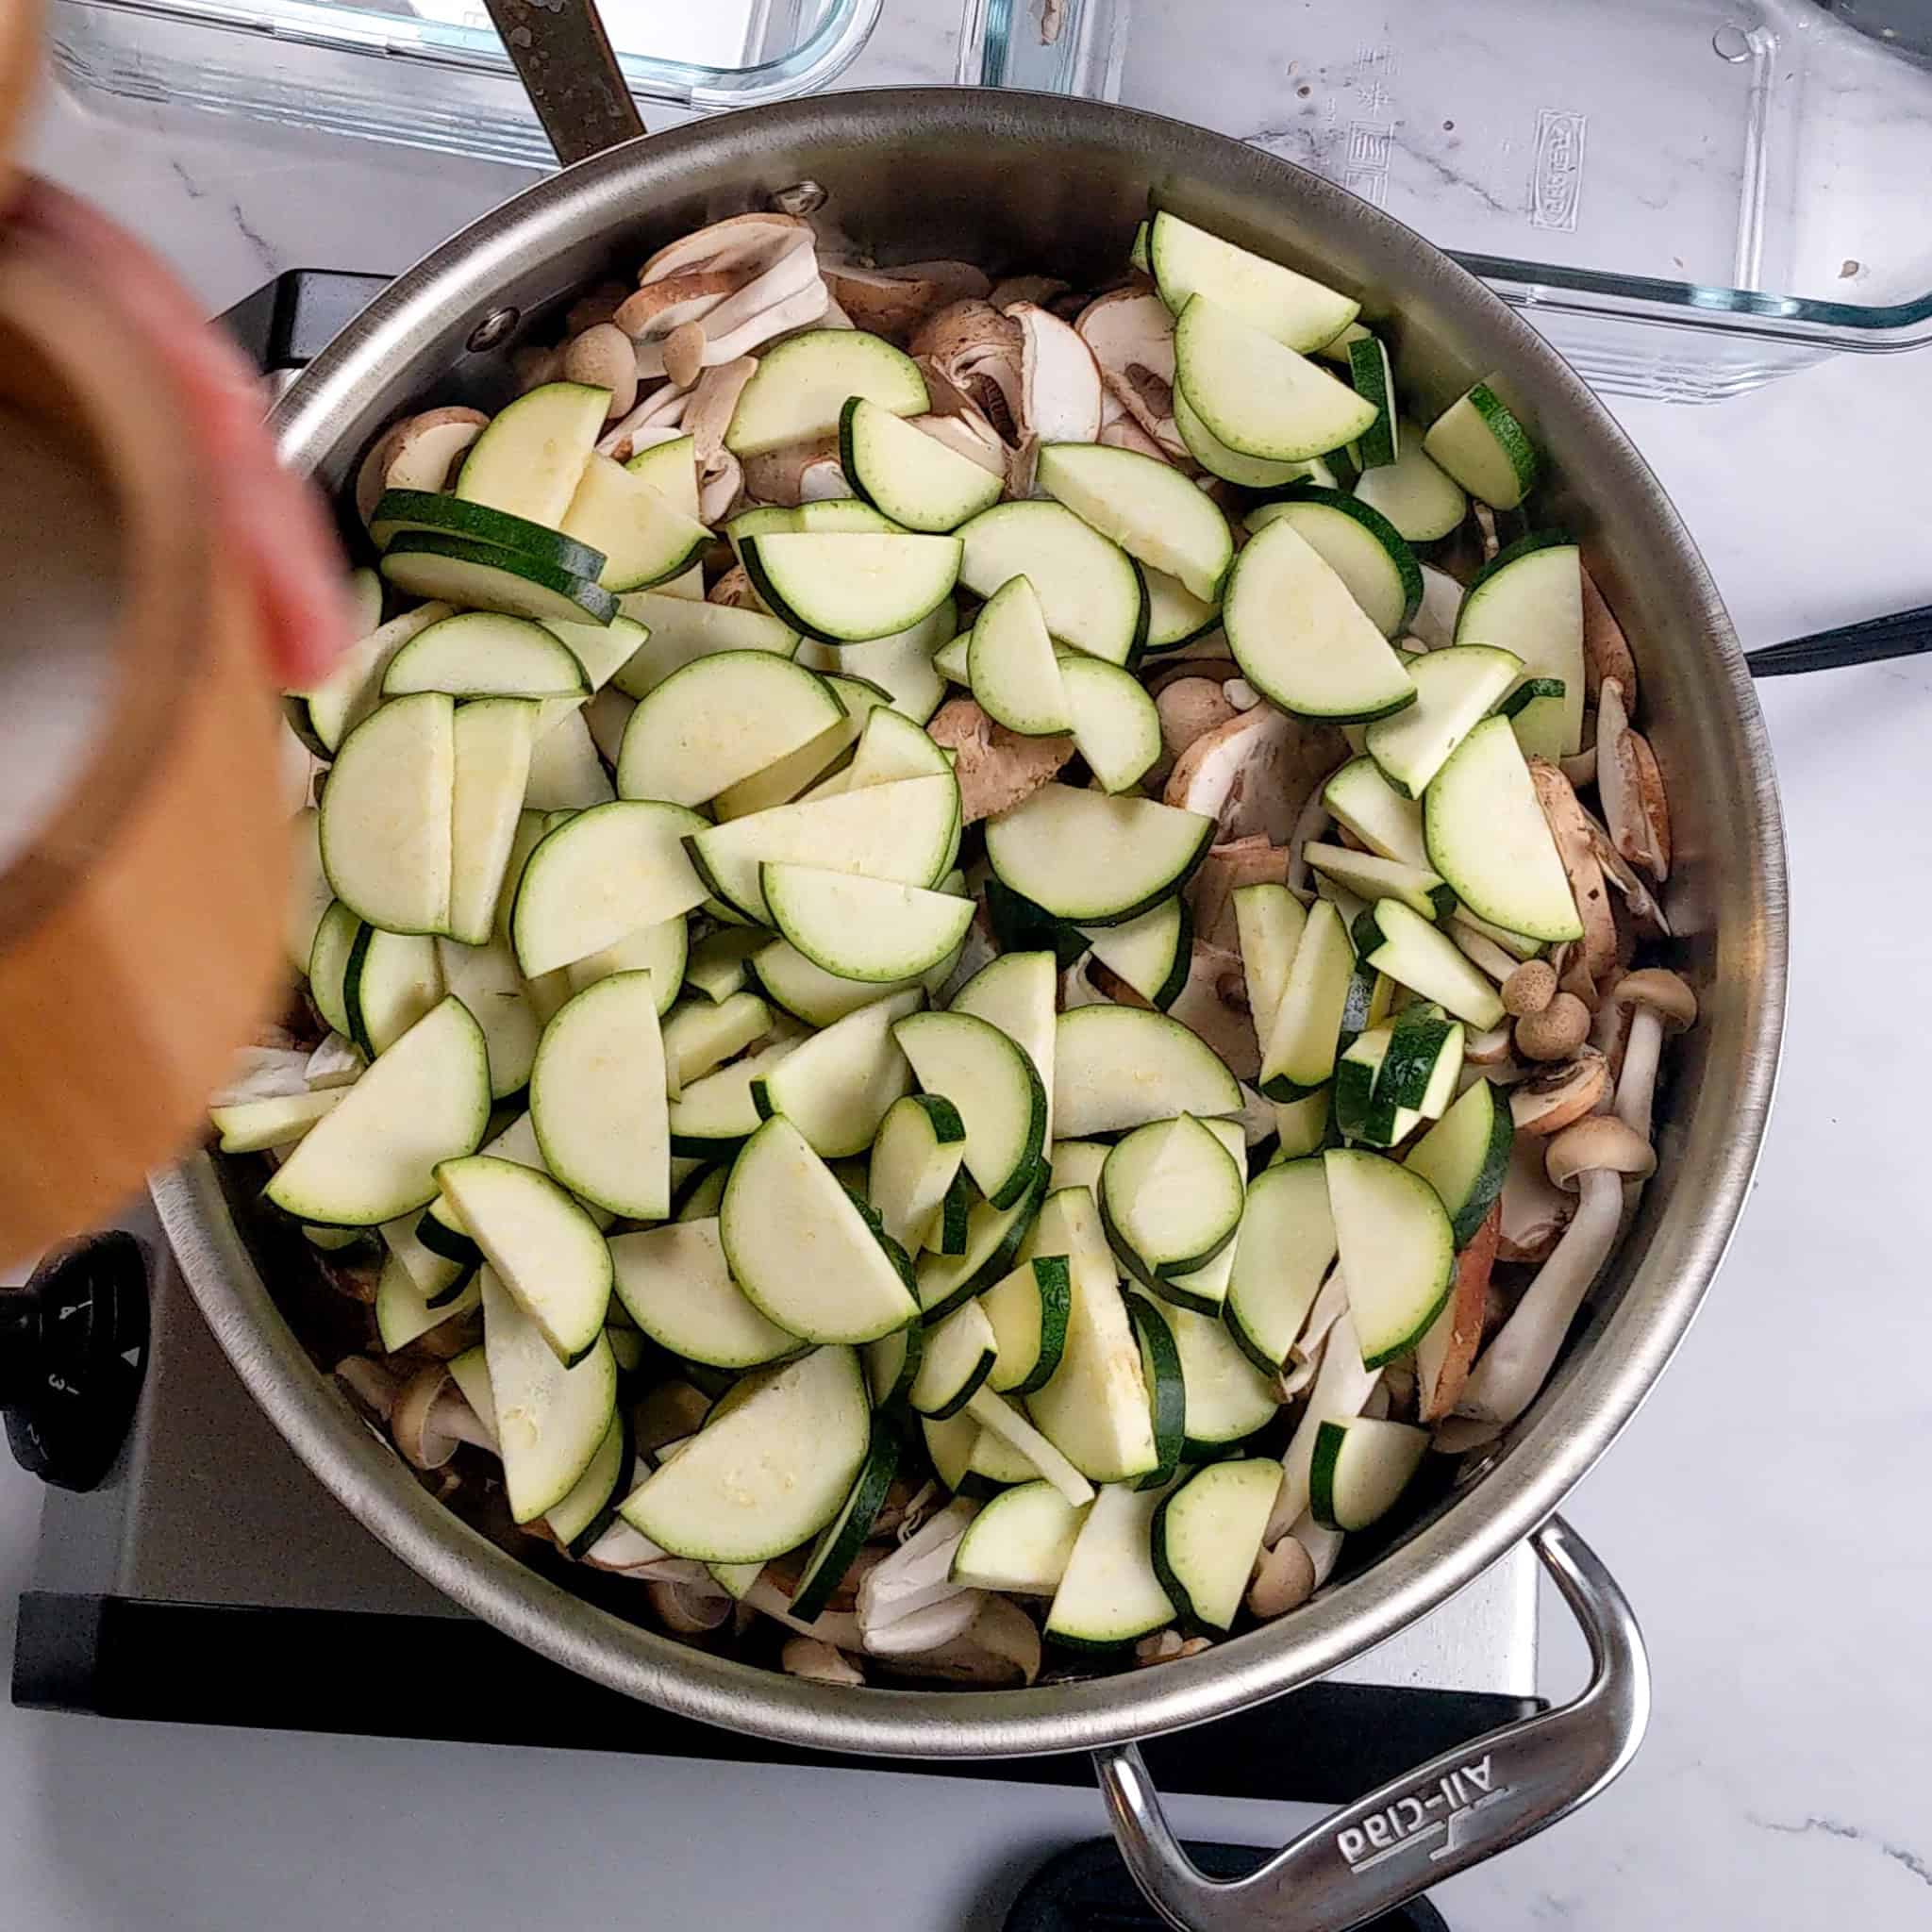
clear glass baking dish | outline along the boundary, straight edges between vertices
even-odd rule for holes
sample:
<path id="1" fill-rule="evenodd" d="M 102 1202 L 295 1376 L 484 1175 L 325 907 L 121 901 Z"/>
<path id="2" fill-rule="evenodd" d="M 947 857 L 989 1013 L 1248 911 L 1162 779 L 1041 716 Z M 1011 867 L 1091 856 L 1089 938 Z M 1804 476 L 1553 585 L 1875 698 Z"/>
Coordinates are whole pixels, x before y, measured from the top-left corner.
<path id="1" fill-rule="evenodd" d="M 1704 402 L 1743 391 L 1835 351 L 1900 351 L 1932 341 L 1932 226 L 1924 201 L 1932 172 L 1932 0 L 967 0 L 958 75 L 961 81 L 1085 94 L 1159 111 L 1248 140 L 1365 195 L 1450 250 L 1531 316 L 1599 389 Z"/>
<path id="2" fill-rule="evenodd" d="M 166 102 L 328 132 L 371 137 L 438 151 L 550 167 L 556 159 L 480 0 L 53 0 L 49 34 L 57 69 L 77 92 L 107 99 Z M 603 0 L 603 17 L 633 94 L 641 102 L 706 112 L 791 98 L 825 85 L 859 53 L 877 20 L 884 0 Z"/>

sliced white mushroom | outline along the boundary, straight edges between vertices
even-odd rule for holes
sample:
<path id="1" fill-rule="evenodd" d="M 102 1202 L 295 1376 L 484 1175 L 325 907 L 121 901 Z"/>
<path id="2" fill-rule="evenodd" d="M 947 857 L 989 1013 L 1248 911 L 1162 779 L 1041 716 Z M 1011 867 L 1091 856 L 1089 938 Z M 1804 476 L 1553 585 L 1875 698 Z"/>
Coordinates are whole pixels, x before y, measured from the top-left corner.
<path id="1" fill-rule="evenodd" d="M 1259 1620 L 1268 1621 L 1280 1616 L 1308 1601 L 1318 1584 L 1315 1564 L 1306 1546 L 1291 1533 L 1284 1532 L 1272 1546 L 1263 1546 L 1246 1599 L 1248 1610 Z"/>
<path id="2" fill-rule="evenodd" d="M 1170 455 L 1109 393 L 1103 394 L 1102 424 L 1097 439 L 1101 444 L 1125 450 L 1166 464 L 1174 461 Z"/>
<path id="3" fill-rule="evenodd" d="M 1043 307 L 1024 301 L 1009 305 L 1003 312 L 1020 326 L 1022 341 L 1022 439 L 1041 442 L 1064 441 L 1090 442 L 1097 439 L 1101 423 L 1102 387 L 1099 370 L 1088 344 L 1073 327 Z"/>
<path id="4" fill-rule="evenodd" d="M 372 1422 L 386 1427 L 404 1379 L 382 1364 L 368 1357 L 353 1356 L 337 1362 L 333 1373 L 363 1415 Z"/>
<path id="5" fill-rule="evenodd" d="M 1037 1626 L 1017 1605 L 1005 1597 L 984 1592 L 968 1592 L 979 1598 L 972 1619 L 952 1637 L 918 1651 L 889 1651 L 887 1668 L 895 1675 L 989 1688 L 1017 1688 L 1034 1684 L 1041 1666 L 1041 1640 Z"/>
<path id="6" fill-rule="evenodd" d="M 1644 1176 L 1655 1170 L 1655 1157 L 1648 1143 L 1613 1117 L 1597 1116 L 1575 1124 L 1548 1144 L 1548 1171 L 1552 1183 L 1580 1197 L 1574 1217 L 1513 1311 L 1478 1357 L 1457 1407 L 1457 1414 L 1505 1426 L 1522 1415 L 1541 1389 L 1574 1317 L 1614 1244 L 1622 1218 L 1624 1178 Z"/>
<path id="7" fill-rule="evenodd" d="M 694 358 L 686 351 L 684 374 L 730 361 L 822 316 L 832 297 L 818 270 L 815 240 L 808 225 L 789 217 L 738 217 L 719 223 L 660 251 L 645 264 L 639 290 L 618 309 L 615 325 L 633 339 L 640 375 L 668 374 L 665 357 L 668 341 L 676 331 L 697 326 L 705 339 Z"/>
<path id="8" fill-rule="evenodd" d="M 695 384 L 682 420 L 682 430 L 691 435 L 700 498 L 700 520 L 713 526 L 724 520 L 743 487 L 741 460 L 725 447 L 724 440 L 739 399 L 758 367 L 755 358 L 741 356 L 706 370 Z"/>
<path id="9" fill-rule="evenodd" d="M 373 517 L 376 504 L 385 490 L 397 487 L 440 491 L 446 486 L 453 463 L 481 434 L 491 418 L 477 410 L 458 405 L 419 412 L 388 427 L 370 447 L 358 473 L 356 498 L 358 513 L 365 524 Z"/>
<path id="10" fill-rule="evenodd" d="M 951 1581 L 953 1557 L 977 1509 L 971 1502 L 956 1501 L 868 1573 L 858 1588 L 857 1609 L 861 1649 L 873 1656 L 904 1655 L 937 1648 L 962 1633 L 971 1624 L 984 1595 Z"/>
<path id="11" fill-rule="evenodd" d="M 1315 1588 L 1319 1589 L 1332 1574 L 1338 1560 L 1343 1541 L 1343 1533 L 1318 1524 L 1309 1508 L 1305 1510 L 1289 1531 L 1290 1539 L 1306 1550 L 1312 1568 Z"/>
<path id="12" fill-rule="evenodd" d="M 778 449 L 747 458 L 742 464 L 743 492 L 755 503 L 794 507 L 805 502 L 846 497 L 853 493 L 840 463 L 837 437 Z"/>
<path id="13" fill-rule="evenodd" d="M 1587 692 L 1592 701 L 1597 699 L 1603 682 L 1613 679 L 1621 686 L 1625 704 L 1634 710 L 1638 703 L 1638 671 L 1621 625 L 1606 602 L 1588 567 L 1581 568 L 1583 636 Z"/>
<path id="14" fill-rule="evenodd" d="M 708 1574 L 702 1583 L 694 1579 L 652 1578 L 646 1582 L 646 1594 L 657 1617 L 668 1630 L 679 1635 L 700 1635 L 721 1628 L 732 1616 L 736 1601 Z"/>
<path id="15" fill-rule="evenodd" d="M 1186 462 L 1191 459 L 1174 418 L 1173 394 L 1175 374 L 1173 316 L 1158 296 L 1144 289 L 1124 288 L 1097 296 L 1081 313 L 1074 325 L 1091 352 L 1108 391 L 1142 431 L 1170 460 Z"/>
<path id="16" fill-rule="evenodd" d="M 1277 1380 L 1285 1399 L 1293 1399 L 1312 1383 L 1319 1370 L 1327 1342 L 1336 1323 L 1348 1307 L 1346 1281 L 1338 1269 L 1332 1269 L 1310 1308 L 1301 1332 L 1289 1350 Z"/>
<path id="17" fill-rule="evenodd" d="M 1163 751 L 1162 761 L 1150 775 L 1150 782 L 1161 782 L 1175 762 L 1194 741 L 1238 715 L 1238 708 L 1224 694 L 1222 681 L 1205 676 L 1182 676 L 1164 685 L 1155 698 L 1160 723 Z"/>
<path id="18" fill-rule="evenodd" d="M 1593 1111 L 1611 1090 L 1606 1057 L 1586 1044 L 1569 1060 L 1539 1068 L 1511 1091 L 1512 1121 L 1519 1135 L 1546 1137 L 1558 1133 Z"/>
<path id="19" fill-rule="evenodd" d="M 986 298 L 991 284 L 982 271 L 969 263 L 935 259 L 881 269 L 824 260 L 820 269 L 833 300 L 840 304 L 857 327 L 895 339 L 906 337 L 935 310 L 964 298 Z"/>
<path id="20" fill-rule="evenodd" d="M 809 1681 L 843 1687 L 862 1687 L 866 1681 L 863 1672 L 857 1663 L 841 1651 L 821 1640 L 794 1635 L 787 1640 L 780 1652 L 781 1668 L 786 1674 Z"/>
<path id="21" fill-rule="evenodd" d="M 1597 984 L 1617 959 L 1617 932 L 1603 871 L 1595 857 L 1589 820 L 1569 782 L 1556 765 L 1537 757 L 1527 760 L 1538 798 L 1561 859 L 1583 930 L 1583 940 L 1573 944 L 1558 978 L 1564 989 L 1576 993 L 1593 1011 L 1598 1004 Z"/>
<path id="22" fill-rule="evenodd" d="M 1178 1630 L 1170 1627 L 1141 1640 L 1134 1646 L 1134 1668 L 1145 1668 L 1202 1654 L 1212 1647 L 1211 1641 L 1204 1637 L 1183 1639 Z"/>
<path id="23" fill-rule="evenodd" d="M 1215 817 L 1219 842 L 1262 834 L 1274 844 L 1287 846 L 1304 807 L 1346 753 L 1345 743 L 1334 730 L 1293 718 L 1270 707 L 1239 714 L 1195 740 L 1178 758 L 1163 791 L 1164 803 Z"/>
<path id="24" fill-rule="evenodd" d="M 908 349 L 940 394 L 940 399 L 973 408 L 986 419 L 1009 447 L 1018 444 L 1023 408 L 1022 334 L 1019 323 L 1005 316 L 985 301 L 970 299 L 953 303 L 927 317 L 913 336 Z"/>
<path id="25" fill-rule="evenodd" d="M 619 461 L 625 461 L 640 448 L 650 446 L 648 442 L 636 440 L 641 431 L 670 430 L 676 433 L 689 406 L 691 392 L 679 390 L 675 384 L 665 381 L 641 395 L 633 409 L 608 427 L 596 445 L 597 452 Z"/>
<path id="26" fill-rule="evenodd" d="M 980 411 L 961 398 L 954 414 L 925 414 L 908 419 L 912 426 L 994 475 L 1005 476 L 1008 453 L 997 431 Z"/>
<path id="27" fill-rule="evenodd" d="M 473 1411 L 444 1362 L 436 1362 L 418 1372 L 397 1393 L 388 1420 L 391 1437 L 406 1459 L 420 1470 L 434 1471 L 450 1461 L 460 1445 L 467 1443 L 496 1452 L 494 1434 Z"/>
<path id="28" fill-rule="evenodd" d="M 745 1594 L 742 1602 L 788 1630 L 826 1642 L 838 1650 L 857 1654 L 863 1648 L 858 1618 L 854 1612 L 826 1610 L 814 1620 L 802 1620 L 791 1615 L 789 1597 L 764 1574 L 759 1576 Z"/>

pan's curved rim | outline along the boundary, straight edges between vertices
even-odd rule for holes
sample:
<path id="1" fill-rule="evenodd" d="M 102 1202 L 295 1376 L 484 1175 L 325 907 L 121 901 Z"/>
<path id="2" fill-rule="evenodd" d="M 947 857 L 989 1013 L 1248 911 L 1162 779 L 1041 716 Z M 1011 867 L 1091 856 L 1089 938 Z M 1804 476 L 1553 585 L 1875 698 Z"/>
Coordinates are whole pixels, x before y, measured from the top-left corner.
<path id="1" fill-rule="evenodd" d="M 1515 1431 L 1481 1481 L 1367 1570 L 1324 1592 L 1289 1619 L 1162 1669 L 1016 1691 L 960 1692 L 819 1686 L 689 1648 L 606 1613 L 515 1561 L 435 1504 L 315 1371 L 276 1311 L 233 1222 L 212 1160 L 201 1154 L 154 1180 L 156 1205 L 188 1282 L 241 1376 L 314 1474 L 394 1552 L 460 1605 L 568 1669 L 678 1714 L 807 1749 L 907 1757 L 995 1757 L 1094 1749 L 1208 1722 L 1313 1680 L 1391 1636 L 1453 1595 L 1545 1519 L 1628 1422 L 1681 1341 L 1728 1246 L 1758 1156 L 1774 1084 L 1784 1011 L 1787 908 L 1783 842 L 1768 745 L 1740 651 L 1703 562 L 1650 472 L 1609 415 L 1536 331 L 1436 248 L 1343 191 L 1243 144 L 1153 115 L 1096 103 L 982 90 L 914 89 L 842 93 L 724 118 L 610 151 L 534 186 L 437 250 L 386 291 L 304 374 L 275 412 L 285 456 L 303 468 L 321 463 L 404 342 L 434 335 L 487 305 L 491 281 L 520 260 L 636 215 L 641 192 L 666 192 L 735 164 L 756 177 L 759 156 L 801 140 L 864 142 L 895 125 L 977 141 L 1090 142 L 1146 154 L 1151 168 L 1291 197 L 1303 221 L 1363 230 L 1432 303 L 1491 340 L 1516 380 L 1533 382 L 1539 413 L 1591 443 L 1592 491 L 1611 496 L 1654 537 L 1657 564 L 1707 658 L 1717 729 L 1735 766 L 1744 876 L 1726 879 L 1748 911 L 1722 933 L 1740 989 L 1711 1052 L 1730 1127 L 1694 1202 L 1654 1183 L 1664 1204 L 1611 1315 Z"/>

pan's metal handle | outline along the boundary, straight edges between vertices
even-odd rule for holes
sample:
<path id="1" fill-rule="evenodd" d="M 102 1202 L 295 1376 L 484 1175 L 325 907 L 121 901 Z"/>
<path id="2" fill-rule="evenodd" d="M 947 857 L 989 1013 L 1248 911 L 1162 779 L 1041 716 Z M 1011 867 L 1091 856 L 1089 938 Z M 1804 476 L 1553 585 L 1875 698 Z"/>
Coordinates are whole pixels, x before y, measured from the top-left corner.
<path id="1" fill-rule="evenodd" d="M 486 7 L 559 161 L 567 166 L 646 132 L 593 0 L 485 0 Z"/>
<path id="2" fill-rule="evenodd" d="M 1137 1747 L 1128 1744 L 1094 1754 L 1096 1768 L 1123 1858 L 1148 1899 L 1179 1932 L 1343 1932 L 1551 1824 L 1604 1789 L 1632 1758 L 1647 1724 L 1651 1693 L 1647 1659 L 1630 1605 L 1600 1560 L 1562 1520 L 1555 1517 L 1532 1537 L 1533 1545 L 1586 1634 L 1593 1665 L 1591 1682 L 1576 1701 L 1504 1727 L 1400 1776 L 1313 1827 L 1251 1875 L 1236 1881 L 1211 1881 L 1192 1865 L 1172 1834 Z"/>

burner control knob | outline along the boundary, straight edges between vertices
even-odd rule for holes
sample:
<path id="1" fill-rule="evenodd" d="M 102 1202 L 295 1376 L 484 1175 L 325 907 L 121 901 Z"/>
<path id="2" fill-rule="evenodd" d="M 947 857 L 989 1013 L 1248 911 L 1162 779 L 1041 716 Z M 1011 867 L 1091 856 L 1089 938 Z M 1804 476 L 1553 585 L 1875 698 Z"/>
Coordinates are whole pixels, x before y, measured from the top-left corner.
<path id="1" fill-rule="evenodd" d="M 145 1367 L 149 1332 L 146 1262 L 139 1242 L 124 1232 L 112 1231 L 69 1244 L 51 1253 L 24 1288 L 0 1291 L 0 1405 L 11 1451 L 21 1466 L 56 1487 L 83 1491 L 98 1486 L 112 1466 L 131 1424 Z"/>

